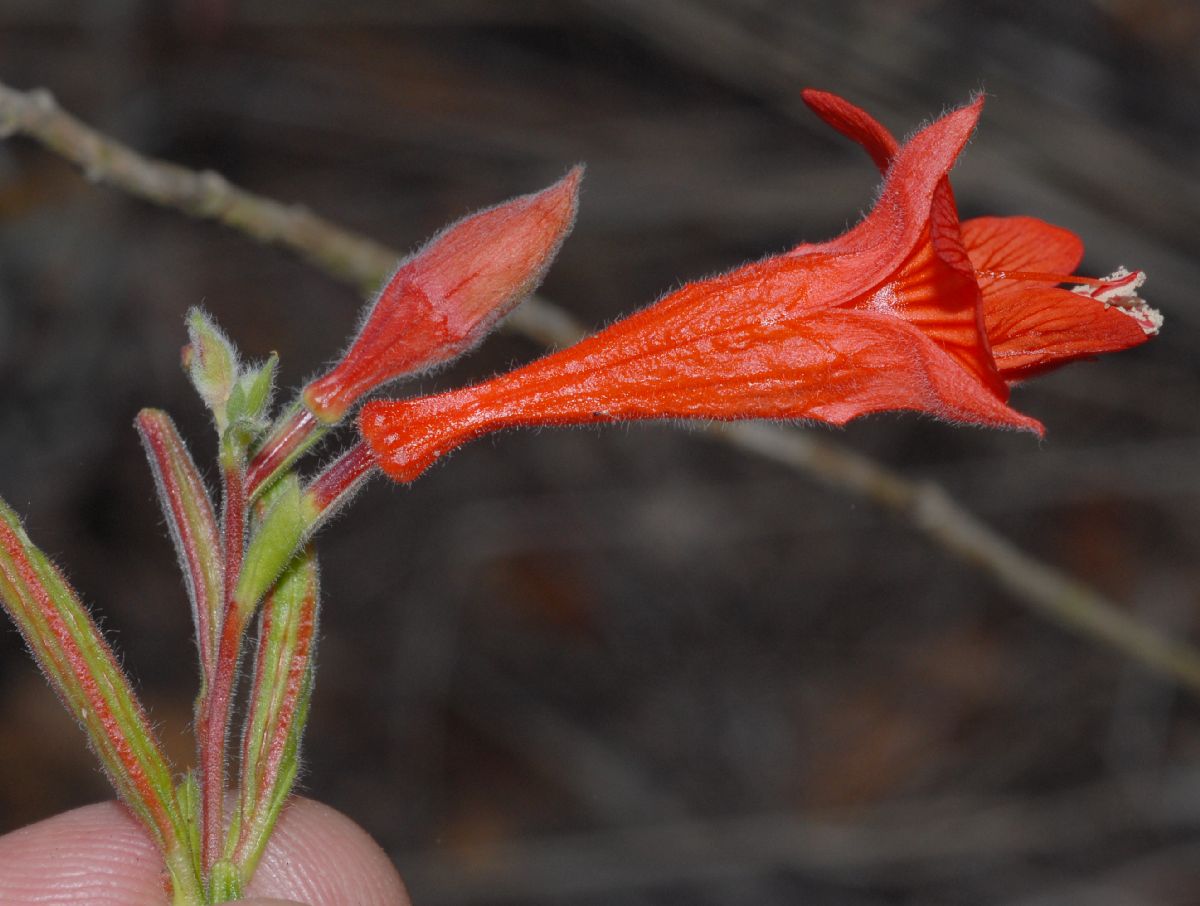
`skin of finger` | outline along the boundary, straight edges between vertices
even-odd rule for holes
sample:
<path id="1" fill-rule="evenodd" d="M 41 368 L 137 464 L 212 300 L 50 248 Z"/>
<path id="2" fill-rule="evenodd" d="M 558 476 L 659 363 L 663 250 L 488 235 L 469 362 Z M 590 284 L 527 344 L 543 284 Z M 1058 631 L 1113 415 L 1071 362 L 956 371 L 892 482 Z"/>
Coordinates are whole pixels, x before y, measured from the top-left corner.
<path id="1" fill-rule="evenodd" d="M 53 903 L 95 906 L 168 906 L 170 899 L 160 853 L 135 818 L 123 806 L 110 802 L 80 808 L 0 837 L 0 903 L 11 906 Z M 298 799 L 286 806 L 249 889 L 246 904 L 300 903 L 309 906 L 411 906 L 401 880 L 385 854 L 361 828 L 335 810 L 309 800 Z"/>

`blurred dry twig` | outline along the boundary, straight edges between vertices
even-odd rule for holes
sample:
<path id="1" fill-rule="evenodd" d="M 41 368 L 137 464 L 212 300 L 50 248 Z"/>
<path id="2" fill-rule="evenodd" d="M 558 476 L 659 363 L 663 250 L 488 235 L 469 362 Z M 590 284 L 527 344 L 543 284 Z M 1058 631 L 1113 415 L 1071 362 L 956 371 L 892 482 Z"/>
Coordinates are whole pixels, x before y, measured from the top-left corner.
<path id="1" fill-rule="evenodd" d="M 89 181 L 112 186 L 141 199 L 203 219 L 214 220 L 266 244 L 287 248 L 313 265 L 342 280 L 354 283 L 363 293 L 371 293 L 393 267 L 398 255 L 380 244 L 338 228 L 298 205 L 286 205 L 238 188 L 214 171 L 198 172 L 163 161 L 150 160 L 89 127 L 59 107 L 51 94 L 41 89 L 23 93 L 0 83 L 0 138 L 19 133 L 36 139 L 40 144 L 79 167 Z"/>
<path id="2" fill-rule="evenodd" d="M 835 443 L 805 433 L 764 424 L 713 425 L 704 432 L 736 447 L 804 472 L 833 487 L 871 501 L 914 525 L 943 549 L 986 572 L 1021 601 L 1052 620 L 1121 651 L 1125 655 L 1200 695 L 1200 649 L 1158 631 L 1094 590 L 1018 549 L 960 506 L 936 485 L 913 481 Z M 134 196 L 203 219 L 213 220 L 264 243 L 284 247 L 314 266 L 368 294 L 379 286 L 402 255 L 368 238 L 336 226 L 299 206 L 286 204 L 238 188 L 213 171 L 199 172 L 145 157 L 89 127 L 60 108 L 47 91 L 21 92 L 0 83 L 0 137 L 23 134 L 79 167 L 90 181 L 116 187 Z M 579 339 L 585 331 L 570 315 L 543 299 L 532 298 L 507 321 L 512 328 L 546 345 L 566 345 Z"/>
<path id="3" fill-rule="evenodd" d="M 946 880 L 979 869 L 1012 875 L 1020 861 L 1095 847 L 1136 829 L 1195 828 L 1194 801 L 1172 817 L 1135 807 L 1107 786 L 1087 786 L 1030 799 L 992 798 L 953 798 L 916 800 L 847 816 L 798 817 L 791 812 L 765 812 L 739 817 L 682 819 L 575 834 L 492 843 L 463 853 L 429 852 L 400 855 L 399 862 L 413 889 L 437 889 L 441 903 L 465 904 L 520 901 L 552 891 L 555 896 L 590 895 L 607 901 L 633 890 L 683 884 L 710 884 L 733 877 L 755 877 L 767 872 L 793 873 L 808 877 L 871 879 L 884 884 L 915 876 Z M 1036 895 L 1009 893 L 1014 906 L 1048 906 L 1061 903 L 1143 902 L 1135 897 L 1105 900 L 1106 880 L 1119 881 L 1122 892 L 1144 889 L 1159 874 L 1184 874 L 1195 860 L 1196 844 L 1190 843 L 1112 865 L 1101 881 L 1090 875 L 1066 882 L 1047 893 L 1035 879 Z M 1183 792 L 1192 781 L 1181 772 L 1167 781 L 1174 792 Z"/>

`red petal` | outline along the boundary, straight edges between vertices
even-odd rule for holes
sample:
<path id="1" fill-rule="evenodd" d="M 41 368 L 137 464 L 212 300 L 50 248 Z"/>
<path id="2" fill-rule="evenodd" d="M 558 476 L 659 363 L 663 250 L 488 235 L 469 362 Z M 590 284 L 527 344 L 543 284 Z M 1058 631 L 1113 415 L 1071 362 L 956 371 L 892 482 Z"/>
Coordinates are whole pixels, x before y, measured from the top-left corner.
<path id="1" fill-rule="evenodd" d="M 1016 216 L 1012 217 L 983 217 L 967 220 L 961 224 L 962 241 L 976 270 L 996 273 L 1027 271 L 1068 275 L 1073 273 L 1083 257 L 1083 242 L 1073 232 L 1032 217 Z M 995 277 L 980 275 L 980 286 L 986 296 L 993 287 L 1000 288 Z"/>
<path id="2" fill-rule="evenodd" d="M 1060 288 L 1004 282 L 1002 290 L 985 296 L 985 319 L 994 357 L 1002 378 L 1010 382 L 1022 380 L 1078 359 L 1134 347 L 1147 340 L 1149 336 L 1132 317 L 1116 306 L 1111 307 L 1089 297 Z"/>
<path id="3" fill-rule="evenodd" d="M 919 329 L 888 314 L 842 309 L 809 312 L 794 321 L 763 325 L 744 325 L 695 332 L 685 341 L 662 339 L 632 355 L 628 349 L 611 344 L 605 334 L 479 385 L 425 398 L 367 403 L 359 418 L 360 429 L 385 472 L 398 481 L 411 481 L 444 454 L 470 440 L 505 427 L 589 424 L 630 420 L 676 418 L 727 420 L 754 418 L 819 420 L 839 425 L 869 413 L 891 410 L 917 410 L 950 420 L 1041 431 L 1041 424 L 1010 409 Z"/>
<path id="4" fill-rule="evenodd" d="M 1148 336 L 1138 323 L 1118 307 L 1110 307 L 1092 298 L 1041 283 L 980 275 L 986 330 L 1001 377 L 1009 382 L 1025 379 L 1075 360 L 1140 345 Z M 964 244 L 976 270 L 997 273 L 1025 271 L 1070 275 L 1083 257 L 1083 243 L 1073 232 L 1031 217 L 982 217 L 963 222 L 961 229 Z"/>
<path id="5" fill-rule="evenodd" d="M 857 307 L 880 312 L 890 312 L 916 327 L 928 338 L 942 348 L 982 384 L 1001 400 L 1007 399 L 1008 391 L 997 371 L 984 331 L 980 292 L 965 256 L 957 242 L 957 232 L 942 232 L 957 225 L 952 221 L 937 227 L 940 217 L 935 217 L 931 223 L 928 240 L 921 243 L 893 280 L 862 301 Z M 941 211 L 941 217 L 952 218 L 954 213 L 952 206 Z"/>
<path id="6" fill-rule="evenodd" d="M 917 134 L 899 150 L 888 173 L 879 199 L 867 218 L 842 236 L 822 244 L 797 246 L 788 255 L 807 259 L 827 288 L 830 304 L 843 304 L 887 282 L 918 245 L 929 222 L 931 207 L 940 182 L 946 177 L 978 121 L 983 102 L 981 98 L 972 104 L 948 114 Z"/>
<path id="7" fill-rule="evenodd" d="M 836 95 L 813 89 L 805 89 L 802 93 L 803 100 L 816 115 L 840 133 L 863 146 L 881 172 L 886 172 L 900 146 L 890 132 L 867 112 Z"/>
<path id="8" fill-rule="evenodd" d="M 924 246 L 915 251 L 898 283 L 885 285 L 866 302 L 876 308 L 886 299 L 900 316 L 921 327 L 1002 398 L 1007 396 L 990 355 L 982 320 L 979 292 L 973 273 L 975 266 L 960 240 L 958 216 L 948 178 L 943 178 L 932 199 L 930 211 L 931 229 Z M 805 102 L 823 121 L 865 148 L 881 171 L 886 172 L 900 149 L 892 134 L 866 111 L 833 94 L 809 89 L 801 93 Z"/>

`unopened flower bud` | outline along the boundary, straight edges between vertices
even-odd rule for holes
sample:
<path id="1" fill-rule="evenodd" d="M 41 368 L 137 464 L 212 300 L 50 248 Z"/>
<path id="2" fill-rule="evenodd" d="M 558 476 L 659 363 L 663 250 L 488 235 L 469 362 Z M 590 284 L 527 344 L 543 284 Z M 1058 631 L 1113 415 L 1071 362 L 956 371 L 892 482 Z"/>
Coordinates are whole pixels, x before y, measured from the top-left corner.
<path id="1" fill-rule="evenodd" d="M 399 266 L 371 307 L 347 353 L 331 371 L 310 383 L 304 392 L 304 403 L 323 423 L 336 423 L 360 397 L 386 382 L 455 358 L 477 344 L 506 314 L 535 289 L 574 222 L 582 167 L 575 167 L 557 183 L 540 192 L 523 196 L 464 218 L 441 232 Z"/>

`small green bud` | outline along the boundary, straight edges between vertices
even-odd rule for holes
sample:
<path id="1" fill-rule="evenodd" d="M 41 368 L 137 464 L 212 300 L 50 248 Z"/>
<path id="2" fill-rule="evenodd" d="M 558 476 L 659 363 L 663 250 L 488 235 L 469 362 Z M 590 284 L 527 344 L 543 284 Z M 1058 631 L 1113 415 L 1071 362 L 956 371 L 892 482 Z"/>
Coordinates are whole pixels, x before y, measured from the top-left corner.
<path id="1" fill-rule="evenodd" d="M 239 379 L 239 385 L 245 394 L 247 416 L 257 421 L 265 420 L 268 415 L 274 387 L 274 380 L 278 363 L 278 354 L 272 353 L 261 366 L 246 369 Z"/>
<path id="2" fill-rule="evenodd" d="M 228 424 L 227 408 L 230 396 L 237 382 L 239 370 L 235 347 L 204 311 L 198 308 L 194 308 L 189 311 L 187 319 L 190 344 L 184 351 L 183 361 L 192 382 L 205 404 L 213 414 L 219 431 L 223 434 Z"/>

